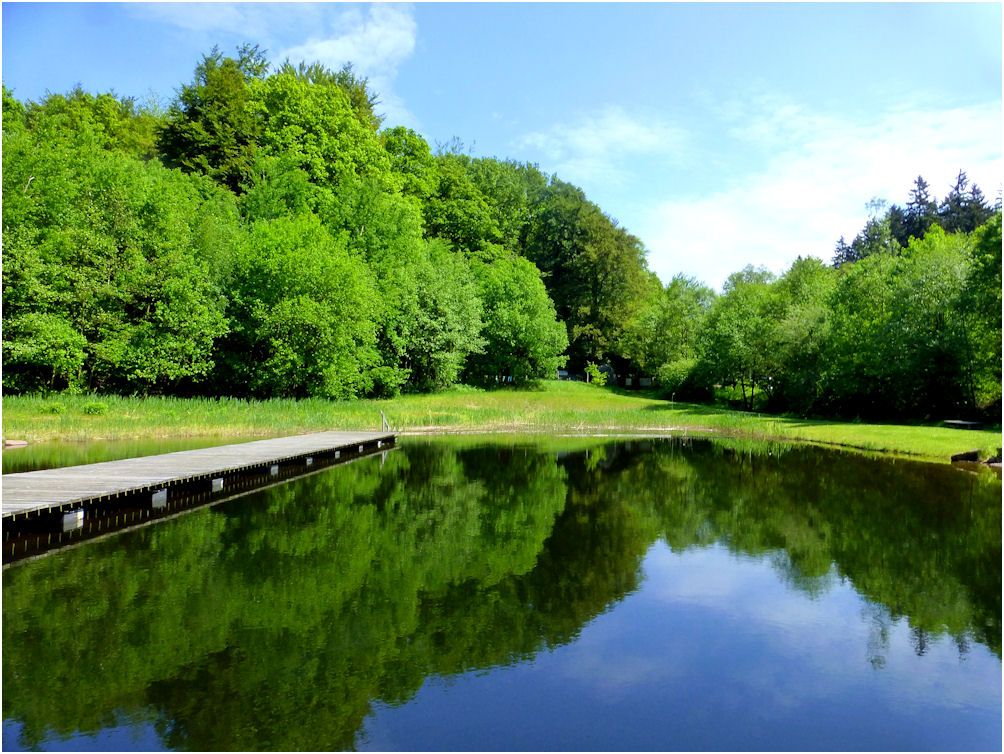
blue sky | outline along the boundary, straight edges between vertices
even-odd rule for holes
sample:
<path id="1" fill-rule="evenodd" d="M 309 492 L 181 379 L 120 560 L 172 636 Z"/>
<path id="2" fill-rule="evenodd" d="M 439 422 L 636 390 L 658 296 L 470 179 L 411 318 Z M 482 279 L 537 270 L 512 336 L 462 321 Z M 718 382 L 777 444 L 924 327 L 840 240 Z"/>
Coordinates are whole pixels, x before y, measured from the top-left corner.
<path id="1" fill-rule="evenodd" d="M 23 101 L 74 87 L 169 101 L 178 85 L 189 80 L 199 57 L 216 43 L 227 53 L 244 41 L 259 43 L 273 60 L 318 60 L 333 68 L 351 60 L 381 98 L 387 125 L 411 126 L 434 146 L 458 136 L 476 155 L 518 159 L 583 188 L 589 198 L 645 242 L 650 266 L 665 282 L 681 271 L 718 288 L 729 274 L 752 262 L 782 273 L 798 255 L 829 259 L 839 236 L 853 237 L 868 218 L 865 205 L 873 196 L 904 205 L 918 173 L 943 197 L 961 168 L 993 199 L 1001 187 L 1001 3 L 778 3 L 447 3 L 383 4 L 211 3 L 2 3 L 2 81 Z"/>

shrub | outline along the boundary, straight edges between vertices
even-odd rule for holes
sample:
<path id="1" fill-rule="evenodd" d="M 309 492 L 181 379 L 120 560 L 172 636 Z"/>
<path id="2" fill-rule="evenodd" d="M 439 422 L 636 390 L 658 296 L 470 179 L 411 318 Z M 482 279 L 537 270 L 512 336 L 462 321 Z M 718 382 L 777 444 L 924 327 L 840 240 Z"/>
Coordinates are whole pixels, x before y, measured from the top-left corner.
<path id="1" fill-rule="evenodd" d="M 91 415 L 103 415 L 107 413 L 109 407 L 104 402 L 98 401 L 92 401 L 85 404 L 82 409 L 84 414 Z"/>
<path id="2" fill-rule="evenodd" d="M 607 376 L 606 372 L 600 370 L 599 366 L 592 362 L 589 362 L 586 366 L 585 370 L 589 377 L 589 381 L 595 385 L 600 387 L 605 386 L 607 380 Z"/>
<path id="3" fill-rule="evenodd" d="M 696 361 L 692 359 L 680 359 L 661 365 L 657 370 L 656 378 L 664 392 L 672 394 L 681 390 L 686 383 L 694 369 Z"/>
<path id="4" fill-rule="evenodd" d="M 57 402 L 43 404 L 39 413 L 53 415 L 63 415 L 66 411 L 66 407 L 63 403 Z"/>
<path id="5" fill-rule="evenodd" d="M 676 400 L 693 401 L 704 401 L 711 400 L 714 394 L 709 379 L 701 362 L 694 359 L 680 359 L 663 364 L 656 371 L 656 379 L 663 397 Z"/>

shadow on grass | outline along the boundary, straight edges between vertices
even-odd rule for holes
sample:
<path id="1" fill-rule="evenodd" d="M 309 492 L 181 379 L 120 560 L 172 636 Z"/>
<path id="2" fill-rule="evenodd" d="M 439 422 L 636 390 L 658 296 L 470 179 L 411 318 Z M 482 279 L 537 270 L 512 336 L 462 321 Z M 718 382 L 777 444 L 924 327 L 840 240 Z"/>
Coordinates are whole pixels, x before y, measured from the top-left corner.
<path id="1" fill-rule="evenodd" d="M 801 417 L 788 414 L 773 414 L 762 412 L 740 410 L 718 405 L 667 401 L 663 403 L 644 407 L 644 411 L 678 411 L 689 415 L 704 416 L 726 416 L 732 418 L 747 419 L 752 422 L 760 420 L 769 421 L 792 429 L 824 427 L 853 427 L 857 425 L 865 426 L 908 427 L 949 429 L 942 421 L 876 420 L 860 420 L 837 418 L 811 417 Z M 1001 425 L 987 425 L 980 431 L 1000 434 Z M 971 430 L 951 428 L 961 434 Z"/>
<path id="2" fill-rule="evenodd" d="M 663 399 L 664 403 L 646 406 L 643 410 L 650 411 L 681 411 L 690 414 L 713 415 L 729 415 L 755 417 L 759 415 L 752 412 L 746 412 L 712 404 L 700 404 L 677 401 L 667 401 Z M 628 395 L 634 395 L 642 391 L 622 391 Z"/>
<path id="3" fill-rule="evenodd" d="M 818 417 L 799 417 L 791 415 L 742 410 L 714 404 L 702 404 L 683 402 L 667 402 L 662 404 L 647 406 L 643 410 L 652 411 L 677 411 L 692 415 L 707 416 L 726 416 L 731 418 L 746 419 L 752 422 L 761 420 L 768 421 L 794 428 L 822 427 L 827 426 L 849 426 L 856 423 L 852 421 L 834 418 L 830 419 Z M 868 424 L 882 424 L 882 422 L 868 422 Z"/>

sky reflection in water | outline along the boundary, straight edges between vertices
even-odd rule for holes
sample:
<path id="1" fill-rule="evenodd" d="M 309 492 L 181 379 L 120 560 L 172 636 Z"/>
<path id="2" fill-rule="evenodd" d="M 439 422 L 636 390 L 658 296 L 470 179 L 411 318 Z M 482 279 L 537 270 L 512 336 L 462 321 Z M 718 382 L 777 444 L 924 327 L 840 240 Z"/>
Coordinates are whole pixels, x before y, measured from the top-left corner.
<path id="1" fill-rule="evenodd" d="M 785 583 L 767 559 L 734 555 L 719 545 L 674 553 L 662 541 L 647 552 L 641 588 L 584 627 L 576 642 L 541 654 L 531 661 L 485 674 L 474 672 L 457 679 L 429 679 L 412 702 L 402 706 L 381 705 L 368 717 L 357 744 L 363 750 L 417 750 L 473 748 L 483 750 L 940 750 L 1000 748 L 1000 663 L 986 647 L 974 645 L 961 657 L 956 643 L 946 636 L 930 640 L 923 655 L 917 654 L 908 623 L 860 597 L 849 584 L 834 576 L 824 593 L 811 597 Z M 451 721 L 448 729 L 428 724 L 430 719 Z"/>

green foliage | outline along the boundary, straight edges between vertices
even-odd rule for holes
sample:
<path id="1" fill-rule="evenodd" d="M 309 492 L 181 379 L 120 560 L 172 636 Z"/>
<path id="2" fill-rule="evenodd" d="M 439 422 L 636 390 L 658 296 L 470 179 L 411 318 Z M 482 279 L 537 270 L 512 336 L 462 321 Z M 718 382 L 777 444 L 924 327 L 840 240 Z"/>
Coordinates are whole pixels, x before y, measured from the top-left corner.
<path id="1" fill-rule="evenodd" d="M 196 66 L 194 81 L 182 87 L 166 115 L 166 120 L 159 133 L 158 147 L 166 165 L 206 175 L 236 193 L 251 179 L 251 170 L 259 151 L 262 134 L 261 121 L 251 104 L 249 78 L 265 69 L 261 63 L 242 56 L 238 59 L 225 57 L 215 48 Z"/>
<path id="2" fill-rule="evenodd" d="M 752 409 L 754 393 L 758 389 L 769 397 L 773 387 L 778 336 L 777 328 L 779 303 L 772 287 L 775 278 L 765 269 L 748 266 L 743 270 L 731 275 L 725 285 L 723 295 L 716 299 L 709 313 L 703 334 L 702 355 L 708 377 L 716 383 L 740 386 L 743 408 Z"/>
<path id="3" fill-rule="evenodd" d="M 427 390 L 448 387 L 457 381 L 470 355 L 482 352 L 485 342 L 480 334 L 482 330 L 482 305 L 475 280 L 465 257 L 449 248 L 443 242 L 431 242 L 426 245 L 420 263 L 415 269 L 415 292 L 420 305 L 412 322 L 413 334 L 406 352 L 412 389 Z"/>
<path id="4" fill-rule="evenodd" d="M 660 364 L 655 375 L 663 395 L 669 395 L 674 401 L 677 395 L 682 399 L 687 398 L 700 391 L 694 383 L 699 364 L 696 358 L 680 358 Z"/>
<path id="5" fill-rule="evenodd" d="M 966 343 L 968 360 L 967 370 L 972 405 L 990 417 L 1000 417 L 1001 388 L 1002 341 L 1001 337 L 1002 293 L 1001 275 L 1002 261 L 1001 213 L 999 211 L 987 224 L 977 230 L 973 238 L 973 262 L 960 296 L 959 313 Z"/>
<path id="6" fill-rule="evenodd" d="M 363 256 L 374 275 L 379 293 L 379 309 L 375 312 L 381 363 L 373 372 L 373 394 L 394 396 L 400 389 L 425 390 L 448 386 L 457 380 L 468 354 L 481 350 L 481 304 L 466 259 L 439 241 L 423 241 L 421 217 L 415 200 L 385 191 L 375 180 L 352 180 L 338 187 L 326 213 L 327 226 L 339 229 L 349 248 Z"/>
<path id="7" fill-rule="evenodd" d="M 49 94 L 39 103 L 28 103 L 24 120 L 30 130 L 48 137 L 76 140 L 84 133 L 91 135 L 102 148 L 126 154 L 144 160 L 151 159 L 157 155 L 156 138 L 157 130 L 162 124 L 160 116 L 153 107 L 138 107 L 132 98 L 119 98 L 110 93 L 95 95 L 85 92 L 79 86 L 66 95 Z"/>
<path id="8" fill-rule="evenodd" d="M 223 387 L 239 391 L 245 384 L 255 396 L 303 397 L 316 396 L 339 398 L 355 396 L 369 388 L 368 370 L 377 364 L 373 315 L 376 305 L 376 293 L 372 277 L 362 260 L 348 252 L 341 241 L 334 239 L 315 217 L 309 215 L 256 221 L 250 228 L 247 246 L 239 250 L 234 263 L 232 300 L 229 312 L 231 335 L 223 342 L 217 377 Z"/>
<path id="9" fill-rule="evenodd" d="M 737 388 L 744 409 L 753 408 L 757 394 L 770 410 L 866 417 L 873 419 L 903 418 L 940 419 L 959 415 L 990 419 L 999 418 L 1000 380 L 1000 242 L 994 219 L 975 233 L 948 233 L 934 224 L 903 249 L 879 250 L 845 259 L 838 273 L 814 259 L 800 259 L 776 282 L 765 272 L 749 268 L 731 277 L 704 324 L 702 358 L 696 373 L 714 383 Z"/>
<path id="10" fill-rule="evenodd" d="M 163 390 L 209 371 L 211 344 L 226 330 L 217 293 L 198 255 L 203 202 L 214 193 L 209 186 L 167 170 L 155 161 L 141 162 L 117 152 L 95 149 L 89 133 L 73 136 L 47 129 L 4 135 L 4 320 L 4 387 L 18 391 L 46 388 L 83 387 L 128 390 Z"/>
<path id="11" fill-rule="evenodd" d="M 645 301 L 649 282 L 645 267 L 643 245 L 587 199 L 580 190 L 554 179 L 543 193 L 535 210 L 526 245 L 526 256 L 540 268 L 559 317 L 569 328 L 569 354 L 572 365 L 580 366 L 589 360 L 602 361 L 615 353 L 624 331 Z"/>
<path id="12" fill-rule="evenodd" d="M 253 166 L 253 172 L 240 199 L 241 214 L 248 221 L 273 219 L 286 216 L 294 216 L 316 213 L 330 200 L 330 191 L 312 183 L 307 173 L 299 167 L 290 155 L 275 156 L 259 156 Z"/>
<path id="13" fill-rule="evenodd" d="M 547 179 L 536 167 L 511 161 L 484 158 L 471 160 L 467 165 L 468 176 L 484 198 L 494 227 L 498 229 L 498 243 L 511 254 L 523 254 L 527 236 L 530 230 L 533 214 L 537 209 L 547 186 Z"/>
<path id="14" fill-rule="evenodd" d="M 287 63 L 276 73 L 262 80 L 255 80 L 248 85 L 248 111 L 253 114 L 254 122 L 260 125 L 260 152 L 265 155 L 284 158 L 306 173 L 312 183 L 331 188 L 354 177 L 376 179 L 388 188 L 396 189 L 399 182 L 392 176 L 390 159 L 370 125 L 360 121 L 347 94 L 337 82 L 326 77 L 304 77 Z"/>
<path id="15" fill-rule="evenodd" d="M 107 403 L 100 401 L 91 401 L 84 404 L 82 409 L 84 414 L 96 416 L 103 415 L 108 412 L 108 407 Z"/>
<path id="16" fill-rule="evenodd" d="M 554 305 L 548 297 L 538 270 L 527 259 L 501 257 L 490 263 L 474 262 L 472 266 L 479 285 L 479 294 L 484 306 L 482 336 L 485 342 L 484 352 L 471 358 L 467 372 L 472 380 L 489 384 L 510 381 L 519 383 L 538 378 L 553 377 L 566 360 L 562 355 L 568 344 L 565 326 L 557 320 Z"/>
<path id="17" fill-rule="evenodd" d="M 468 168 L 472 160 L 464 154 L 445 153 L 435 157 L 437 189 L 426 201 L 423 208 L 426 235 L 449 241 L 456 248 L 469 253 L 492 257 L 491 249 L 502 242 L 501 232 L 486 199 L 468 175 Z"/>
<path id="18" fill-rule="evenodd" d="M 731 276 L 720 298 L 696 280 L 677 275 L 664 288 L 646 266 L 644 245 L 577 188 L 520 161 L 472 157 L 456 139 L 433 154 L 423 136 L 401 126 L 379 132 L 378 98 L 350 64 L 335 72 L 318 63 L 284 63 L 274 70 L 260 48 L 245 44 L 228 57 L 215 48 L 202 58 L 166 113 L 126 98 L 75 90 L 24 104 L 3 88 L 3 384 L 6 391 L 103 391 L 277 397 L 377 397 L 447 388 L 463 377 L 478 383 L 523 382 L 551 375 L 562 364 L 610 363 L 621 374 L 655 375 L 667 393 L 698 400 L 731 389 L 743 407 L 808 414 L 912 418 L 957 414 L 999 418 L 1001 346 L 1000 217 L 962 171 L 940 204 L 920 176 L 904 208 L 871 199 L 867 224 L 851 243 L 839 240 L 832 269 L 800 257 L 780 279 L 751 266 Z"/>
<path id="19" fill-rule="evenodd" d="M 587 376 L 587 380 L 599 387 L 605 386 L 607 381 L 607 376 L 606 372 L 601 371 L 598 365 L 592 362 L 588 362 L 585 367 L 585 371 Z"/>
<path id="20" fill-rule="evenodd" d="M 825 367 L 824 350 L 830 336 L 830 316 L 829 301 L 836 282 L 837 274 L 820 260 L 811 258 L 799 258 L 774 286 L 779 301 L 777 337 L 774 359 L 777 368 L 772 376 L 775 382 L 771 398 L 771 408 L 775 410 L 792 411 L 803 415 L 818 405 L 820 378 Z"/>
<path id="21" fill-rule="evenodd" d="M 994 217 L 994 212 L 976 184 L 969 185 L 968 177 L 964 171 L 960 171 L 955 184 L 938 207 L 938 222 L 948 232 L 972 232 L 989 222 Z"/>
<path id="22" fill-rule="evenodd" d="M 938 417 L 966 404 L 965 389 L 966 354 L 965 331 L 958 316 L 958 299 L 969 270 L 969 239 L 963 235 L 947 235 L 937 226 L 921 240 L 914 239 L 902 257 L 873 256 L 856 263 L 838 282 L 832 298 L 832 333 L 826 355 L 827 368 L 822 378 L 823 390 L 831 404 L 842 412 L 877 417 L 917 414 Z"/>
<path id="23" fill-rule="evenodd" d="M 5 369 L 11 370 L 5 377 L 4 387 L 18 392 L 43 387 L 50 390 L 63 387 L 76 388 L 81 381 L 87 354 L 87 339 L 71 322 L 58 314 L 29 311 L 9 317 L 4 328 L 4 353 Z"/>
<path id="24" fill-rule="evenodd" d="M 922 239 L 932 227 L 939 226 L 949 233 L 972 233 L 992 219 L 994 212 L 977 185 L 970 185 L 965 172 L 961 170 L 955 183 L 941 204 L 930 193 L 928 183 L 919 175 L 905 209 L 894 204 L 887 209 L 885 200 L 874 198 L 866 204 L 870 216 L 864 228 L 849 245 L 842 236 L 835 247 L 833 262 L 835 267 L 854 262 L 876 253 L 898 254 L 910 244 L 912 239 Z"/>
<path id="25" fill-rule="evenodd" d="M 14 97 L 12 92 L 4 85 L 2 85 L 2 121 L 4 133 L 13 133 L 22 130 L 26 127 L 26 109 L 24 105 Z"/>
<path id="26" fill-rule="evenodd" d="M 384 147 L 391 158 L 391 169 L 402 178 L 402 190 L 405 194 L 424 200 L 432 196 L 438 188 L 438 174 L 435 160 L 427 142 L 414 131 L 401 126 L 381 131 L 380 137 Z"/>
<path id="27" fill-rule="evenodd" d="M 705 320 L 715 298 L 713 291 L 693 278 L 678 274 L 663 289 L 652 276 L 653 290 L 642 308 L 626 329 L 619 348 L 622 355 L 643 375 L 658 371 L 667 364 L 694 360 L 697 354 L 699 339 Z"/>
<path id="28" fill-rule="evenodd" d="M 309 65 L 301 61 L 295 68 L 287 61 L 281 67 L 279 72 L 283 74 L 291 74 L 302 80 L 319 88 L 335 86 L 343 91 L 357 119 L 364 125 L 374 131 L 378 130 L 383 118 L 375 113 L 375 108 L 379 101 L 377 96 L 369 91 L 367 78 L 356 76 L 352 62 L 344 64 L 342 68 L 335 72 L 316 62 Z"/>

